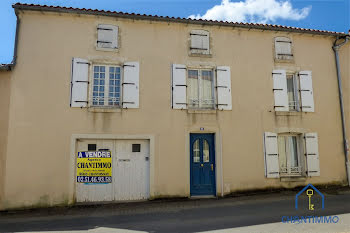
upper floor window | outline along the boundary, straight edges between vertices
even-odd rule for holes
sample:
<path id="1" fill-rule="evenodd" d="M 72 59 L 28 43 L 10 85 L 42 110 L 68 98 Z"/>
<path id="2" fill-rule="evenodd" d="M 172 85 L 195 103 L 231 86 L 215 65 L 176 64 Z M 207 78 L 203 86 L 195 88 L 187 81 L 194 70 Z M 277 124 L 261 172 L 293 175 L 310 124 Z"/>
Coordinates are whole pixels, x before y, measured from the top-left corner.
<path id="1" fill-rule="evenodd" d="M 274 103 L 274 107 L 275 111 L 293 111 L 314 112 L 314 99 L 313 94 L 312 75 L 312 71 L 301 71 L 297 73 L 287 73 L 286 70 L 273 70 L 273 81 Z"/>
<path id="2" fill-rule="evenodd" d="M 97 49 L 115 50 L 116 49 L 118 48 L 118 26 L 112 25 L 99 24 L 97 28 Z"/>
<path id="3" fill-rule="evenodd" d="M 92 98 L 92 106 L 120 106 L 121 102 L 121 67 L 117 66 L 94 65 L 93 69 L 94 71 L 93 75 Z"/>
<path id="4" fill-rule="evenodd" d="M 173 109 L 209 109 L 232 110 L 231 82 L 230 67 L 226 66 L 218 66 L 214 69 L 206 68 L 195 68 L 189 67 L 188 69 L 185 65 L 177 64 L 173 64 L 172 69 L 172 91 L 171 100 Z"/>
<path id="5" fill-rule="evenodd" d="M 139 108 L 139 62 L 126 62 L 121 65 L 99 64 L 94 64 L 85 59 L 79 58 L 72 58 L 71 88 L 70 105 L 72 107 L 84 108 L 87 107 L 102 107 Z M 94 110 L 98 111 L 100 110 L 95 108 Z"/>
<path id="6" fill-rule="evenodd" d="M 291 39 L 286 37 L 276 37 L 275 40 L 275 59 L 280 60 L 293 60 L 292 43 Z"/>
<path id="7" fill-rule="evenodd" d="M 190 51 L 192 54 L 210 54 L 210 53 L 209 32 L 204 30 L 192 30 L 190 34 L 191 38 L 191 42 Z"/>
<path id="8" fill-rule="evenodd" d="M 215 107 L 214 83 L 213 71 L 205 69 L 188 69 L 188 86 L 187 91 L 188 91 L 187 95 L 188 99 L 187 103 L 189 108 L 210 109 L 214 109 Z"/>

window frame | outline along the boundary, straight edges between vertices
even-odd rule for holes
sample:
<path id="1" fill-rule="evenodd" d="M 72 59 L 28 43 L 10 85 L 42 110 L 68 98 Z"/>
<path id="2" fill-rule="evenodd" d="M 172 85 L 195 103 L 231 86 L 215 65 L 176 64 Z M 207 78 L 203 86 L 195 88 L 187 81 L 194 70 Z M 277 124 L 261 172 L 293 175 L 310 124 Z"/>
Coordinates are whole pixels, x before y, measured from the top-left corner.
<path id="1" fill-rule="evenodd" d="M 216 77 L 215 68 L 211 67 L 192 67 L 188 66 L 186 70 L 186 86 L 187 84 L 186 92 L 186 100 L 188 109 L 193 110 L 216 110 L 217 108 L 217 92 L 215 86 L 216 88 Z M 211 71 L 212 75 L 212 89 L 213 103 L 213 107 L 211 108 L 204 108 L 200 106 L 202 102 L 200 102 L 203 97 L 202 88 L 202 71 Z M 192 107 L 189 100 L 189 73 L 190 70 L 194 70 L 198 71 L 198 94 L 197 92 L 199 104 L 198 102 L 198 107 Z"/>
<path id="2" fill-rule="evenodd" d="M 305 135 L 298 133 L 279 133 L 281 134 L 277 134 L 277 140 L 279 159 L 279 163 L 280 177 L 298 177 L 305 176 L 305 171 L 306 163 L 305 158 L 301 155 L 303 155 L 305 150 L 303 146 L 303 136 Z M 297 148 L 298 168 L 299 172 L 291 172 L 292 168 L 290 165 L 291 161 L 291 154 L 287 152 L 286 153 L 287 172 L 283 172 L 282 169 L 280 161 L 280 149 L 279 142 L 278 142 L 280 137 L 296 137 Z M 287 140 L 284 141 L 287 142 Z"/>
<path id="3" fill-rule="evenodd" d="M 88 101 L 90 109 L 91 108 L 115 108 L 120 109 L 122 108 L 123 94 L 123 90 L 122 86 L 123 80 L 123 66 L 122 64 L 110 63 L 92 63 L 91 66 L 89 78 L 89 84 L 90 82 L 89 89 L 89 96 Z M 105 68 L 105 76 L 104 97 L 105 97 L 104 101 L 104 105 L 94 105 L 93 102 L 93 98 L 94 78 L 94 67 L 97 66 L 104 66 Z M 110 67 L 119 67 L 120 69 L 120 84 L 119 88 L 120 92 L 119 97 L 119 104 L 117 105 L 108 105 L 109 91 L 109 79 L 110 81 L 109 73 Z"/>

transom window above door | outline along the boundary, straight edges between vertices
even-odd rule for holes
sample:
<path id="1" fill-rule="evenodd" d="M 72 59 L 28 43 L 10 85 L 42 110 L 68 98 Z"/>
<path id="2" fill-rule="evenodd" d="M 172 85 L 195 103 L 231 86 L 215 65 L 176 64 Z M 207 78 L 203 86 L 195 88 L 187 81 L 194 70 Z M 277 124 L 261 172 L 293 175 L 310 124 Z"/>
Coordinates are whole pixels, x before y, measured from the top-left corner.
<path id="1" fill-rule="evenodd" d="M 92 97 L 92 101 L 91 99 L 92 106 L 120 106 L 121 102 L 121 67 L 117 66 L 95 65 L 93 67 L 93 74 Z"/>
<path id="2" fill-rule="evenodd" d="M 187 89 L 188 93 L 187 95 L 189 108 L 200 109 L 214 109 L 215 107 L 214 83 L 213 71 L 204 69 L 188 69 L 188 87 Z"/>

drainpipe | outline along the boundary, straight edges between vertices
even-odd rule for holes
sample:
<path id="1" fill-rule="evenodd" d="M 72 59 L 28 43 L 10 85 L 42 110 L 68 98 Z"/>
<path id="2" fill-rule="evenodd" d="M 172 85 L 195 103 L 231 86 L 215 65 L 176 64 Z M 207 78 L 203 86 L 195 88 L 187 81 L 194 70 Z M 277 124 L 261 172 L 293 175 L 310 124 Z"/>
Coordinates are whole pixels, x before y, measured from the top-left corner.
<path id="1" fill-rule="evenodd" d="M 339 100 L 341 112 L 342 130 L 343 137 L 344 151 L 346 163 L 346 168 L 348 184 L 350 187 L 350 169 L 349 152 L 349 148 L 348 141 L 346 133 L 345 116 L 344 112 L 343 99 L 342 89 L 341 74 L 339 60 L 339 55 L 338 53 L 340 48 L 344 45 L 349 41 L 349 36 L 346 36 L 341 38 L 337 37 L 332 47 L 335 54 L 336 67 L 337 73 L 338 84 Z M 343 40 L 343 42 L 339 43 L 338 42 L 339 40 Z"/>
<path id="2" fill-rule="evenodd" d="M 14 52 L 13 59 L 11 63 L 11 68 L 14 67 L 15 67 L 17 60 L 17 55 L 18 41 L 19 29 L 20 23 L 20 19 L 17 12 L 16 13 L 16 18 L 17 16 L 16 25 L 15 39 Z"/>

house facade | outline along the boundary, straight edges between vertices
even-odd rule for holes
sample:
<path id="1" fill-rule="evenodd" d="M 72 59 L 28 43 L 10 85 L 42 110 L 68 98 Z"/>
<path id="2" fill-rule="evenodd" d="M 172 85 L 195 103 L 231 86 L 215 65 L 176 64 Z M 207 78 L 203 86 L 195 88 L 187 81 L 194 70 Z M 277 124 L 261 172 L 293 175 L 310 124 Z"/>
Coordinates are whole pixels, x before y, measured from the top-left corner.
<path id="1" fill-rule="evenodd" d="M 83 202 L 144 200 L 166 197 L 223 196 L 234 192 L 303 186 L 309 183 L 316 185 L 347 185 L 346 159 L 344 155 L 337 75 L 332 46 L 336 38 L 347 36 L 340 33 L 265 25 L 206 21 L 47 6 L 15 4 L 14 8 L 18 19 L 15 56 L 16 64 L 0 71 L 0 104 L 2 108 L 0 130 L 1 179 L 0 184 L 1 209 L 62 205 Z M 340 51 L 345 103 L 349 107 L 349 44 Z M 350 110 L 346 107 L 347 117 Z"/>

